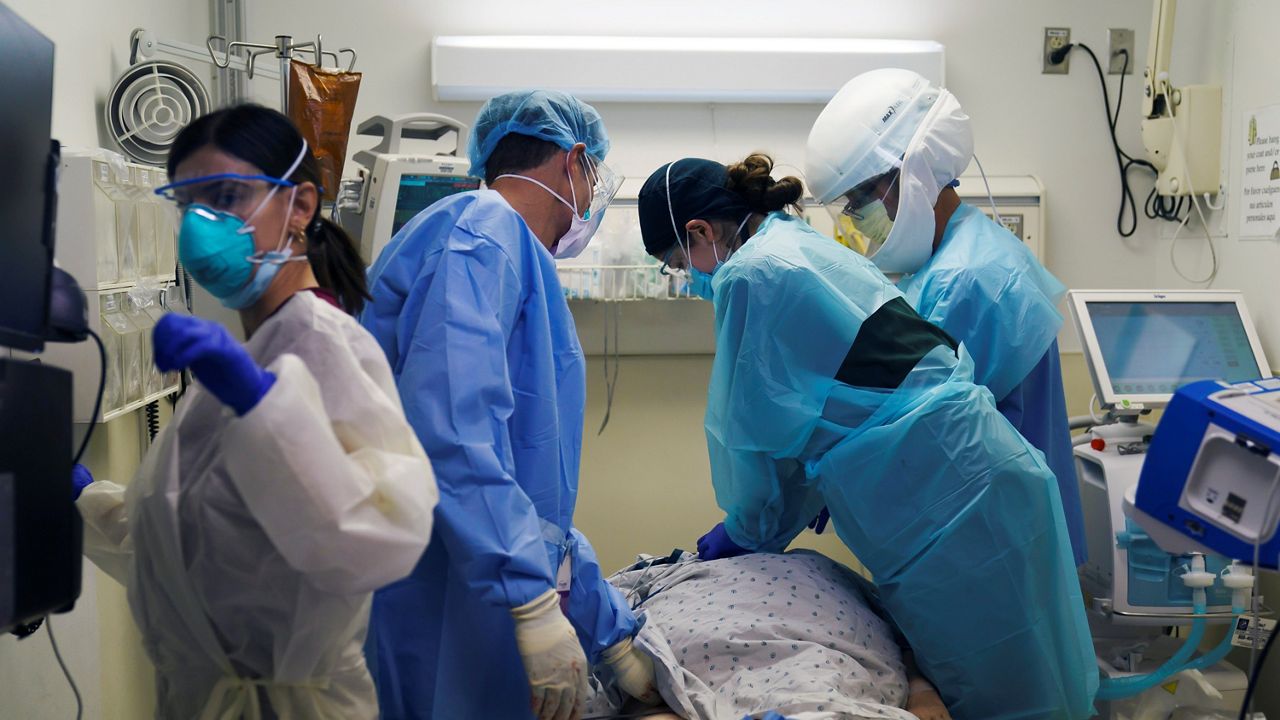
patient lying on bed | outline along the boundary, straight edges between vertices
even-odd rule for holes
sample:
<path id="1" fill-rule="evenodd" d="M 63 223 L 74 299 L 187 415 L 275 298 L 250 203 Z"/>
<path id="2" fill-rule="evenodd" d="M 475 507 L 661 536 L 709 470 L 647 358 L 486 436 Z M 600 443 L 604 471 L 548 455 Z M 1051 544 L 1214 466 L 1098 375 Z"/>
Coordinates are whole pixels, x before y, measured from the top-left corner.
<path id="1" fill-rule="evenodd" d="M 674 716 L 700 720 L 739 720 L 745 716 L 758 718 L 773 710 L 790 720 L 832 720 L 850 718 L 920 720 L 950 719 L 935 689 L 917 674 L 902 640 L 876 610 L 875 587 L 845 567 L 817 553 L 800 551 L 780 555 L 754 554 L 702 563 L 691 554 L 645 560 L 609 578 L 646 621 L 636 643 L 654 657 L 659 690 Z M 620 697 L 606 679 L 587 707 L 586 717 L 607 717 L 622 710 Z"/>

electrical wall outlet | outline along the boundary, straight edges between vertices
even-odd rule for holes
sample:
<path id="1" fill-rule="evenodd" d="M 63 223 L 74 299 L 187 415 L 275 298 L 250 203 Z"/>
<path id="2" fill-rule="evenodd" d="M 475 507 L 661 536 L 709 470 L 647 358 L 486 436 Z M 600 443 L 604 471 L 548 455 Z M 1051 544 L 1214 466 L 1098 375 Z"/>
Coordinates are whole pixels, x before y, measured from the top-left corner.
<path id="1" fill-rule="evenodd" d="M 1110 28 L 1109 33 L 1109 63 L 1108 74 L 1115 75 L 1122 74 L 1133 74 L 1138 61 L 1134 54 L 1134 31 L 1130 29 Z M 1127 71 L 1126 68 L 1126 60 L 1125 53 L 1127 53 Z"/>
<path id="2" fill-rule="evenodd" d="M 1067 74 L 1069 70 L 1069 58 L 1063 58 L 1062 62 L 1054 64 L 1051 57 L 1052 53 L 1070 44 L 1070 28 L 1052 28 L 1046 27 L 1044 31 L 1042 69 L 1042 74 Z"/>

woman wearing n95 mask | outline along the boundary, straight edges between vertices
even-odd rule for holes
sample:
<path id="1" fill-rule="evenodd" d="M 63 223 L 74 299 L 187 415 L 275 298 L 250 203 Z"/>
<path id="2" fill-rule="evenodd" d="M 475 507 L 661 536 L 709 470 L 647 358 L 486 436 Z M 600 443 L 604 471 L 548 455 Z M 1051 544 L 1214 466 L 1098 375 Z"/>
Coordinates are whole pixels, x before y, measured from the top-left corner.
<path id="1" fill-rule="evenodd" d="M 238 310 L 248 341 L 241 346 L 218 324 L 190 316 L 166 315 L 154 329 L 155 362 L 163 370 L 189 369 L 196 379 L 128 487 L 80 476 L 77 505 L 86 523 L 86 555 L 128 588 L 130 604 L 157 673 L 158 717 L 271 717 L 376 718 L 378 713 L 374 688 L 362 654 L 372 591 L 409 573 L 427 545 L 437 493 L 430 463 L 404 418 L 390 370 L 379 347 L 348 313 L 359 311 L 365 296 L 363 266 L 348 236 L 319 215 L 318 166 L 304 139 L 282 114 L 257 106 L 237 106 L 200 117 L 178 135 L 169 155 L 170 185 L 160 190 L 183 210 L 178 255 L 193 278 L 226 305 Z"/>
<path id="2" fill-rule="evenodd" d="M 781 211 L 802 197 L 798 179 L 772 180 L 769 159 L 755 155 L 734 166 L 688 157 L 655 170 L 639 193 L 640 224 L 647 252 L 671 268 L 690 270 L 693 284 L 715 305 L 716 347 L 704 421 L 716 498 L 726 518 L 698 542 L 700 558 L 713 559 L 752 551 L 781 553 L 825 505 L 838 535 L 872 574 L 885 606 L 913 649 L 921 671 L 938 689 L 956 720 L 1089 717 L 1098 679 L 1056 482 L 1040 455 L 1000 414 L 989 391 L 973 383 L 973 364 L 963 346 L 919 316 L 871 262 Z"/>

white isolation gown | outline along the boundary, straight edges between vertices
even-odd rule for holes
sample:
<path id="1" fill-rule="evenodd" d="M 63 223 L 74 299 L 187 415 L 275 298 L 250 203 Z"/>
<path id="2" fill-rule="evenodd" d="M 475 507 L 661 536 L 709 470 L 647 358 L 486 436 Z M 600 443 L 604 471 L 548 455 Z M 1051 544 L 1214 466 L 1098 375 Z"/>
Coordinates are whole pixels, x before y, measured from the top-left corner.
<path id="1" fill-rule="evenodd" d="M 88 486 L 76 504 L 85 520 L 85 552 L 97 565 L 127 586 L 130 605 L 157 673 L 159 718 L 377 718 L 376 694 L 362 654 L 372 591 L 410 574 L 430 538 L 437 491 L 431 466 L 403 413 L 382 349 L 353 319 L 310 292 L 296 293 L 245 345 L 256 361 L 276 374 L 277 382 L 250 412 L 239 418 L 197 383 L 187 393 L 128 488 L 100 480 Z"/>

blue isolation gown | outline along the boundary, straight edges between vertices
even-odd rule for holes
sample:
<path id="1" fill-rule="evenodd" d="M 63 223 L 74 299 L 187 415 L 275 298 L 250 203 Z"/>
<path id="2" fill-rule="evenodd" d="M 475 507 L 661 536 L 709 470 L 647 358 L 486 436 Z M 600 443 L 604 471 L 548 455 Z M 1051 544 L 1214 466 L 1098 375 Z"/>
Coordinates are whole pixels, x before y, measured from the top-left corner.
<path id="1" fill-rule="evenodd" d="M 713 276 L 717 342 L 705 422 L 716 494 L 731 540 L 747 549 L 772 552 L 783 550 L 825 504 L 839 536 L 873 575 L 887 609 L 912 646 L 922 671 L 938 688 L 956 720 L 1091 717 L 1098 675 L 1056 482 L 1040 454 L 998 413 L 990 391 L 972 382 L 972 363 L 964 349 L 917 315 L 872 263 L 814 231 L 801 221 L 775 213 Z"/>
<path id="2" fill-rule="evenodd" d="M 1064 319 L 1056 308 L 1066 288 L 1039 263 L 1024 243 L 975 207 L 962 203 L 949 221 L 937 251 L 919 271 L 898 283 L 910 304 L 924 317 L 964 344 L 973 358 L 976 382 L 989 388 L 997 401 L 997 408 L 1029 442 L 1042 452 L 1059 485 L 1076 565 L 1083 564 L 1087 556 L 1082 508 L 1077 481 L 1056 337 Z"/>
<path id="3" fill-rule="evenodd" d="M 572 528 L 584 421 L 585 361 L 551 256 L 521 218 L 497 192 L 482 189 L 445 198 L 414 218 L 391 241 L 370 271 L 371 301 L 360 319 L 387 353 L 408 418 L 431 460 L 441 493 L 430 545 L 412 576 L 375 594 L 367 649 L 378 690 L 383 718 L 531 718 L 529 685 L 515 641 L 511 611 L 551 589 L 565 554 L 573 558 L 572 582 L 566 611 L 592 664 L 604 649 L 635 633 L 639 624 L 620 594 L 605 582 L 586 538 Z"/>

